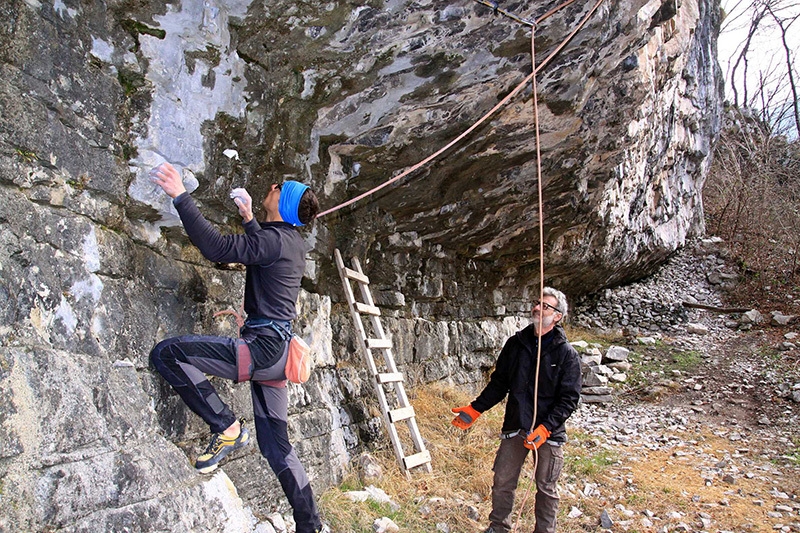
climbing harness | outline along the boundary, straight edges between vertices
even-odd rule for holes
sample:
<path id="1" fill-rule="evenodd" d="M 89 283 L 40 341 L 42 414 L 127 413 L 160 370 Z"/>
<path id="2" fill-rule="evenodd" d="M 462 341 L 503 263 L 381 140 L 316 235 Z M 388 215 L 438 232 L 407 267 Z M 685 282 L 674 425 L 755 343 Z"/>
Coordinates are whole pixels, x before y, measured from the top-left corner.
<path id="1" fill-rule="evenodd" d="M 318 214 L 316 218 L 320 218 L 350 205 L 398 181 L 426 165 L 457 144 L 484 122 L 502 108 L 515 96 L 526 87 L 529 82 L 563 49 L 594 13 L 604 0 L 597 0 L 595 4 L 573 30 L 556 48 L 552 53 L 543 60 L 539 66 L 534 66 L 531 73 L 523 80 L 505 97 L 488 112 L 453 140 L 429 156 L 381 184 L 351 199 Z M 537 19 L 534 23 L 538 24 L 559 10 L 573 3 L 576 0 L 569 0 L 552 9 Z"/>
<path id="2" fill-rule="evenodd" d="M 523 429 L 519 429 L 514 431 L 502 432 L 500 435 L 501 440 L 506 440 L 519 436 L 524 436 L 524 431 Z"/>
<path id="3" fill-rule="evenodd" d="M 242 306 L 240 313 L 230 309 L 217 312 L 212 316 L 230 315 L 234 317 L 240 331 L 245 326 L 252 329 L 263 328 L 269 328 L 276 332 L 284 342 L 288 342 L 286 362 L 284 370 L 285 380 L 260 380 L 255 382 L 260 384 L 275 387 L 285 387 L 286 380 L 294 383 L 300 384 L 304 383 L 309 379 L 311 370 L 311 359 L 310 348 L 304 340 L 293 333 L 291 322 L 274 320 L 263 317 L 249 317 L 245 320 L 243 316 L 244 311 Z M 236 383 L 250 381 L 255 370 L 249 345 L 243 338 L 237 338 L 236 343 L 236 355 L 237 377 Z"/>
<path id="4" fill-rule="evenodd" d="M 244 322 L 245 326 L 252 329 L 264 328 L 265 327 L 274 330 L 285 341 L 289 340 L 293 334 L 291 323 L 287 321 L 278 321 L 262 317 L 248 317 Z"/>

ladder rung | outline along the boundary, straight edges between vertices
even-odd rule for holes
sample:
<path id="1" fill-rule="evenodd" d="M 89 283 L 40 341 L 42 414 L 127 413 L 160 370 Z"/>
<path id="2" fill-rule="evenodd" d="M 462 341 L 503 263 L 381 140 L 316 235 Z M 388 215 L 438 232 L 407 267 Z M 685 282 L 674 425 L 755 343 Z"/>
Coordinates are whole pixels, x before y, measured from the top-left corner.
<path id="1" fill-rule="evenodd" d="M 410 470 L 410 469 L 423 464 L 431 462 L 431 456 L 429 450 L 424 450 L 420 452 L 403 458 L 404 465 L 406 470 Z"/>
<path id="2" fill-rule="evenodd" d="M 354 270 L 344 267 L 343 271 L 346 277 L 360 282 L 362 283 L 369 284 L 369 278 L 365 275 Z"/>
<path id="3" fill-rule="evenodd" d="M 376 375 L 377 382 L 381 384 L 390 383 L 403 382 L 404 378 L 403 374 L 399 372 L 394 373 L 380 373 Z"/>
<path id="4" fill-rule="evenodd" d="M 411 418 L 415 416 L 414 408 L 410 406 L 391 410 L 388 413 L 390 421 L 393 423 Z"/>
<path id="5" fill-rule="evenodd" d="M 381 314 L 380 308 L 370 305 L 359 302 L 354 303 L 356 309 L 359 313 L 371 315 L 376 316 L 380 316 Z"/>
<path id="6" fill-rule="evenodd" d="M 391 340 L 387 339 L 366 339 L 366 344 L 369 349 L 388 349 L 392 348 L 392 344 Z"/>

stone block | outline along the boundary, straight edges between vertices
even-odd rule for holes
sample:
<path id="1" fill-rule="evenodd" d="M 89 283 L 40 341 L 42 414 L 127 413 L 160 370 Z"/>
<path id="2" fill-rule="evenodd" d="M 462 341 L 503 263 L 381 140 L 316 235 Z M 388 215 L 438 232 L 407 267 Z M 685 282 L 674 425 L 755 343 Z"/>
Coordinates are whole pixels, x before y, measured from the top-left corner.
<path id="1" fill-rule="evenodd" d="M 585 403 L 609 403 L 613 401 L 613 396 L 609 395 L 581 395 L 581 401 Z"/>
<path id="2" fill-rule="evenodd" d="M 702 324 L 694 323 L 688 323 L 687 326 L 687 333 L 691 334 L 702 335 L 708 335 L 709 331 L 708 327 Z"/>
<path id="3" fill-rule="evenodd" d="M 614 372 L 611 368 L 605 365 L 600 365 L 592 370 L 596 373 L 600 375 L 607 376 L 611 376 Z"/>
<path id="4" fill-rule="evenodd" d="M 570 343 L 574 349 L 580 353 L 581 353 L 585 351 L 589 346 L 588 342 L 582 340 L 579 340 L 575 341 L 571 341 Z"/>
<path id="5" fill-rule="evenodd" d="M 382 308 L 388 308 L 397 309 L 405 307 L 406 303 L 404 294 L 398 291 L 386 290 L 381 290 L 373 292 L 375 305 Z"/>
<path id="6" fill-rule="evenodd" d="M 599 366 L 601 363 L 601 355 L 595 355 L 585 354 L 581 356 L 581 361 L 583 365 L 590 366 Z"/>
<path id="7" fill-rule="evenodd" d="M 583 373 L 583 377 L 582 382 L 584 387 L 591 387 L 606 386 L 608 383 L 608 378 L 602 375 L 600 375 L 591 370 L 590 370 Z"/>
<path id="8" fill-rule="evenodd" d="M 609 362 L 628 361 L 630 350 L 624 347 L 618 346 L 610 346 L 607 351 L 603 358 L 604 362 L 608 361 Z"/>
<path id="9" fill-rule="evenodd" d="M 596 386 L 594 387 L 583 387 L 581 391 L 581 395 L 609 395 L 613 393 L 613 389 L 611 387 L 603 386 Z"/>

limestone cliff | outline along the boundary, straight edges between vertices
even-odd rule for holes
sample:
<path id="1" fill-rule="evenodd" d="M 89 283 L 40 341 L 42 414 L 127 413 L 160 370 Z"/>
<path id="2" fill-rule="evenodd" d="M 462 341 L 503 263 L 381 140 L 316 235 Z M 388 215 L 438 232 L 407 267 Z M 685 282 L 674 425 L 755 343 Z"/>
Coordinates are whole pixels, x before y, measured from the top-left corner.
<path id="1" fill-rule="evenodd" d="M 187 332 L 235 335 L 232 322 L 211 315 L 240 303 L 244 276 L 235 266 L 210 264 L 189 244 L 169 203 L 146 179 L 146 170 L 165 159 L 180 165 L 204 213 L 226 231 L 238 231 L 238 217 L 227 191 L 243 185 L 258 199 L 271 183 L 291 177 L 312 183 L 327 208 L 367 190 L 456 137 L 531 72 L 530 29 L 471 1 L 253 2 L 247 0 L 79 2 L 75 0 L 8 0 L 0 9 L 0 530 L 250 531 L 270 511 L 286 511 L 276 479 L 253 449 L 232 461 L 213 479 L 198 478 L 187 459 L 200 450 L 207 431 L 148 367 L 147 352 L 161 338 Z M 306 234 L 310 252 L 297 329 L 313 343 L 317 367 L 309 385 L 292 388 L 291 435 L 318 491 L 340 479 L 354 454 L 383 436 L 372 390 L 355 348 L 331 255 L 334 246 L 362 258 L 395 343 L 398 360 L 412 383 L 442 380 L 474 387 L 492 365 L 502 340 L 522 325 L 538 275 L 538 227 L 532 97 L 529 89 L 437 162 L 392 187 L 322 219 Z M 538 78 L 544 181 L 544 221 L 547 281 L 575 296 L 645 275 L 703 226 L 700 192 L 719 121 L 720 80 L 715 55 L 719 5 L 707 0 L 606 2 Z M 578 1 L 543 22 L 536 31 L 537 58 L 545 58 L 595 3 Z M 223 395 L 244 417 L 251 413 L 248 387 L 219 383 Z M 558 4 L 509 2 L 502 7 L 531 20 Z"/>

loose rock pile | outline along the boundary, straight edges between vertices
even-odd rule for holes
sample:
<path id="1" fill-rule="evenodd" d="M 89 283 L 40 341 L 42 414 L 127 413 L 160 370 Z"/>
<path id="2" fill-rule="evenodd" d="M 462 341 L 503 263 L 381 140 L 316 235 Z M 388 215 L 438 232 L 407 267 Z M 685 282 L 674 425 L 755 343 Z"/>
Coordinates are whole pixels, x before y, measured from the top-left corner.
<path id="1" fill-rule="evenodd" d="M 676 254 L 654 275 L 639 282 L 609 290 L 576 300 L 573 320 L 578 325 L 585 328 L 616 329 L 625 328 L 635 335 L 641 332 L 661 332 L 668 333 L 685 332 L 687 323 L 695 321 L 698 313 L 683 306 L 683 302 L 698 303 L 713 306 L 720 306 L 719 289 L 727 287 L 735 281 L 736 276 L 729 268 L 720 247 L 720 239 L 704 239 Z"/>
<path id="2" fill-rule="evenodd" d="M 632 345 L 655 344 L 663 334 L 673 338 L 676 345 L 691 348 L 729 338 L 736 331 L 745 331 L 766 326 L 785 327 L 797 322 L 798 317 L 775 310 L 767 315 L 755 309 L 744 312 L 715 313 L 688 306 L 684 304 L 723 308 L 720 297 L 722 291 L 730 288 L 737 278 L 727 263 L 721 240 L 717 238 L 699 240 L 675 254 L 660 271 L 645 280 L 577 300 L 572 320 L 585 329 L 615 330 L 627 337 Z M 584 403 L 603 403 L 611 400 L 612 384 L 625 382 L 631 365 L 628 361 L 629 349 L 613 345 L 604 355 L 602 346 L 578 340 L 572 343 L 581 354 L 584 381 L 582 395 Z M 798 346 L 798 332 L 789 332 L 773 348 L 782 351 L 795 350 Z M 800 395 L 793 389 L 786 389 L 782 394 L 800 401 Z"/>
<path id="3" fill-rule="evenodd" d="M 630 352 L 627 348 L 619 346 L 610 346 L 604 355 L 601 345 L 594 343 L 590 344 L 585 341 L 576 341 L 571 343 L 581 355 L 583 387 L 581 393 L 583 403 L 602 403 L 611 401 L 613 390 L 608 384 L 613 383 L 622 383 L 627 381 L 627 373 L 631 368 L 631 364 L 628 360 Z"/>

